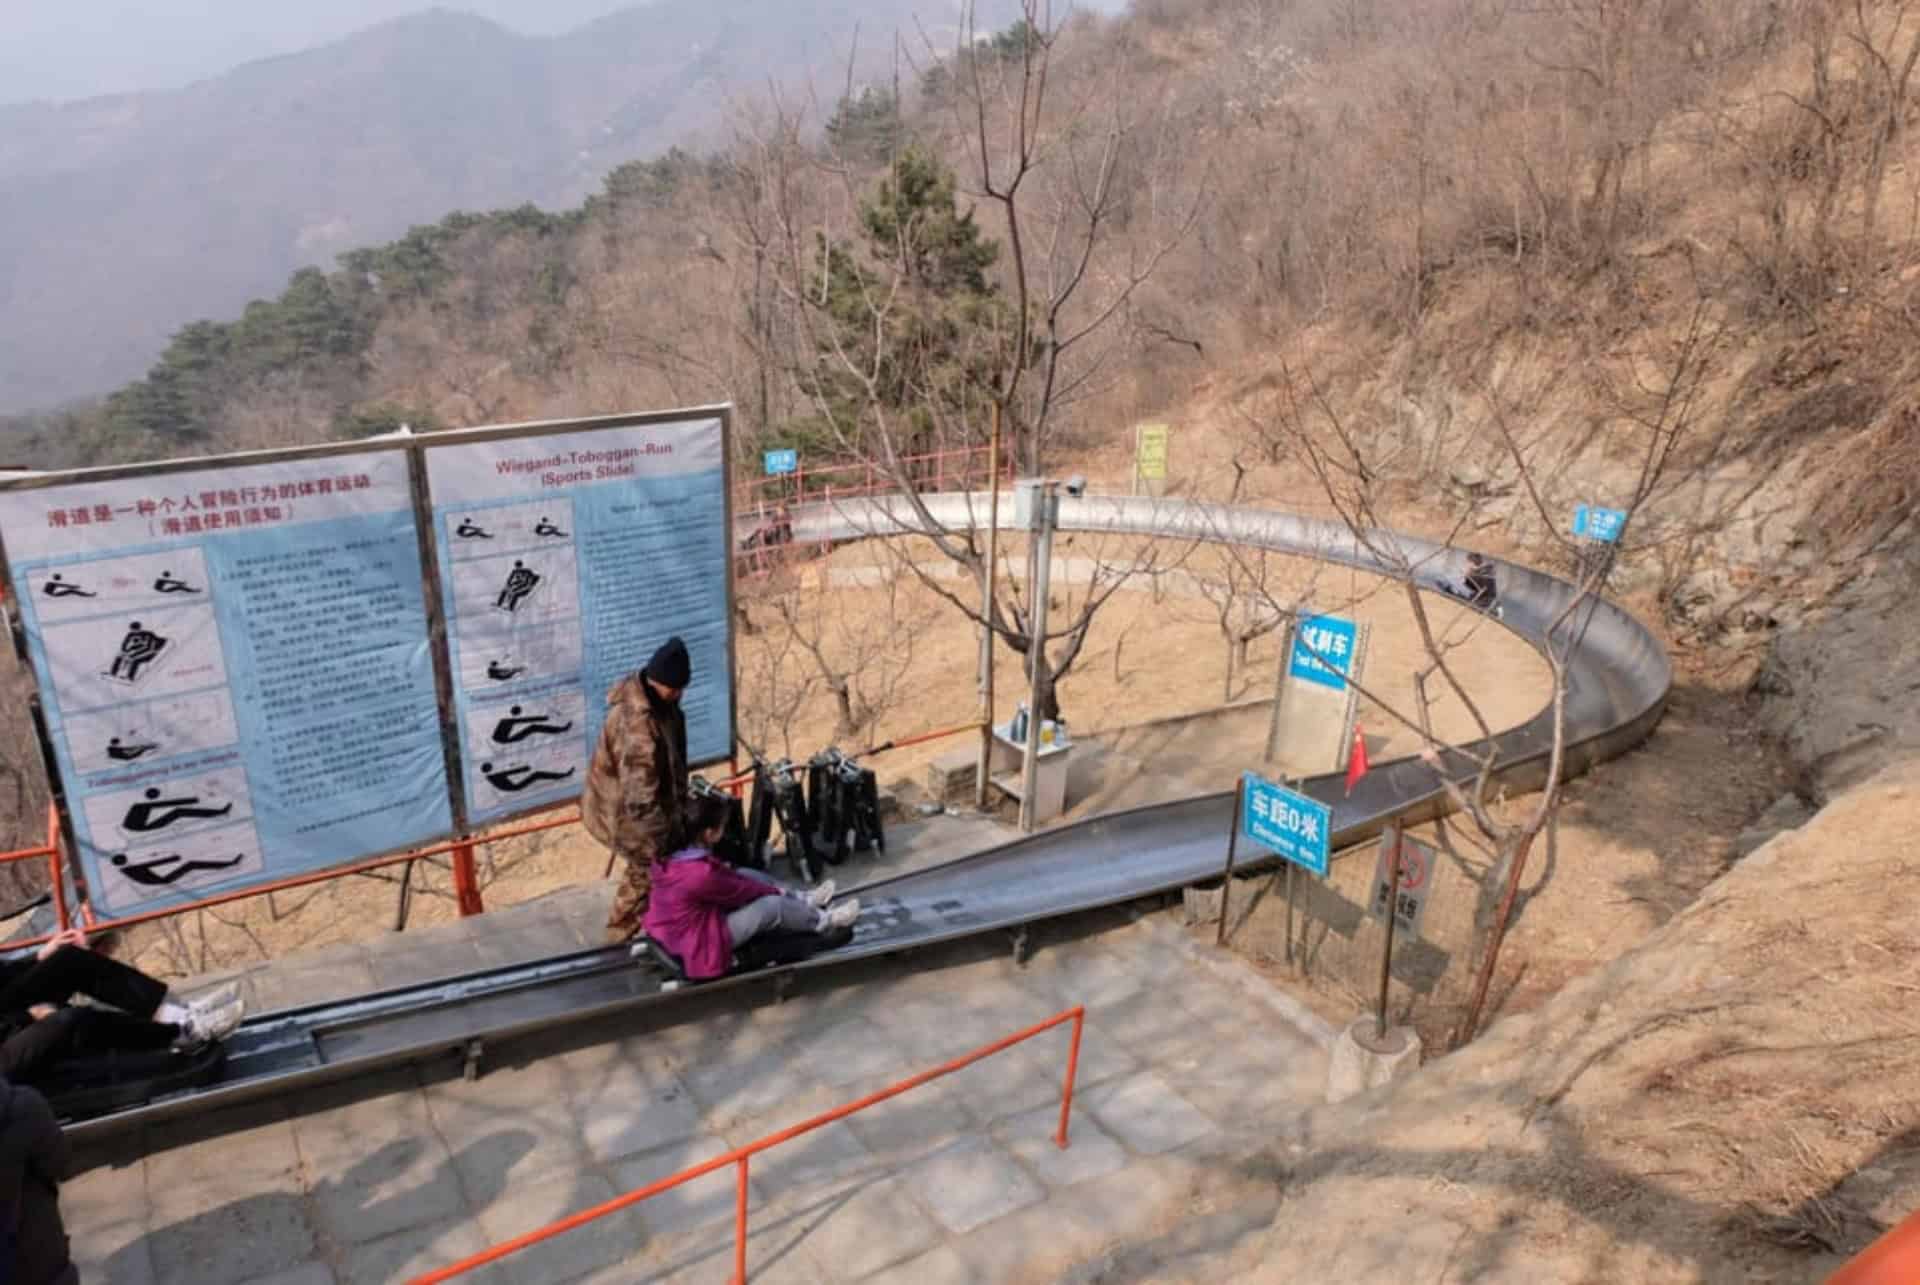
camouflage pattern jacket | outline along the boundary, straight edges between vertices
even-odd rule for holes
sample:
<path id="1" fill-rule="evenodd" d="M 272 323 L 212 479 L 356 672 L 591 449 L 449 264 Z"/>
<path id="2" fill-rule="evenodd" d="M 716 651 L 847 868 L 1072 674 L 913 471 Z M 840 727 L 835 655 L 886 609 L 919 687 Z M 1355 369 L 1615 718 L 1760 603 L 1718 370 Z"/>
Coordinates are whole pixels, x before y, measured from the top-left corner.
<path id="1" fill-rule="evenodd" d="M 655 697 L 638 672 L 621 679 L 607 694 L 608 714 L 591 761 L 582 800 L 583 822 L 590 833 L 612 850 L 631 859 L 663 858 L 679 839 L 688 785 L 686 727 L 681 707 Z"/>

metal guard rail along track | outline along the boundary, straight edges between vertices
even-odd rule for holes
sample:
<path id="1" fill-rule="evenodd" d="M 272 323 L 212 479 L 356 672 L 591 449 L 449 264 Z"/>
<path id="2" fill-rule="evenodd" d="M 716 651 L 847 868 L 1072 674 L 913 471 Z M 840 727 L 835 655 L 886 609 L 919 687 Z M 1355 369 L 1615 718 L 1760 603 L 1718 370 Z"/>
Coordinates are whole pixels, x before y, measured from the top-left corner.
<path id="1" fill-rule="evenodd" d="M 1225 792 L 1109 814 L 1027 836 L 1001 847 L 855 888 L 866 908 L 850 945 L 805 961 L 668 993 L 620 948 L 592 950 L 256 1017 L 232 1036 L 221 1079 L 196 1090 L 69 1126 L 75 1138 L 93 1136 L 465 1050 L 472 1070 L 482 1044 L 646 1007 L 657 1024 L 686 1019 L 700 998 L 797 971 L 816 970 L 1078 913 L 1180 888 L 1218 875 L 1234 794 Z M 1377 548 L 1410 559 L 1430 586 L 1451 574 L 1446 551 L 1427 541 L 1380 530 L 1360 540 L 1338 523 L 1267 511 L 1161 500 L 1088 497 L 1061 500 L 1060 529 L 1226 542 L 1371 570 L 1392 570 Z M 1565 773 L 1572 776 L 1639 743 L 1658 721 L 1672 680 L 1669 659 L 1648 629 L 1612 603 L 1595 599 L 1580 606 L 1567 676 Z M 1347 796 L 1340 773 L 1307 779 L 1302 788 L 1331 807 L 1335 848 L 1362 843 L 1397 815 L 1410 823 L 1440 815 L 1450 806 L 1439 773 L 1469 780 L 1475 770 L 1463 754 L 1448 753 L 1436 768 L 1413 756 L 1376 765 Z M 904 499 L 862 500 L 793 510 L 796 536 L 834 542 L 913 532 L 920 524 Z M 1504 626 L 1539 645 L 1552 622 L 1577 600 L 1574 586 L 1543 572 L 1498 563 Z M 1553 738 L 1549 708 L 1491 740 L 1501 759 L 1496 779 L 1511 788 L 1536 788 L 1543 779 Z M 953 493 L 920 497 L 936 520 L 956 527 L 985 522 L 986 495 Z"/>

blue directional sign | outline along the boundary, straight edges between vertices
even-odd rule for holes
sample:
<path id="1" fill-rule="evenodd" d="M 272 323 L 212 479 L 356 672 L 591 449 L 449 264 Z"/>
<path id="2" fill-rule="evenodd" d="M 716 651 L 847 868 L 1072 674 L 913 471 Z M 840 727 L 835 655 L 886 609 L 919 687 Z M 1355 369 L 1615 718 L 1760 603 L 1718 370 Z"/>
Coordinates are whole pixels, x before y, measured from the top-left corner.
<path id="1" fill-rule="evenodd" d="M 798 461 L 796 448 L 795 449 L 769 450 L 764 453 L 765 475 L 772 476 L 790 474 L 797 472 Z"/>
<path id="2" fill-rule="evenodd" d="M 1321 615 L 1301 618 L 1295 631 L 1289 666 L 1289 675 L 1337 690 L 1344 690 L 1357 652 L 1357 628 L 1354 622 L 1337 616 Z"/>
<path id="3" fill-rule="evenodd" d="M 1330 846 L 1330 810 L 1326 805 L 1248 772 L 1243 777 L 1241 833 L 1247 840 L 1324 878 L 1328 874 Z"/>
<path id="4" fill-rule="evenodd" d="M 1575 511 L 1572 530 L 1574 536 L 1602 543 L 1616 543 L 1626 523 L 1627 514 L 1620 510 L 1583 505 L 1578 505 Z"/>

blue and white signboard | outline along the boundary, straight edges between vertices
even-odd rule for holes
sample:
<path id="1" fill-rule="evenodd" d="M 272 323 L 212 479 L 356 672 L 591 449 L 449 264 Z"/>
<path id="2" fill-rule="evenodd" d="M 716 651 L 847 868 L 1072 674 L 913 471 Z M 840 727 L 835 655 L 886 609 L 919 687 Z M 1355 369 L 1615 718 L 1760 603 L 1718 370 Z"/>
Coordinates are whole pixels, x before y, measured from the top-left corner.
<path id="1" fill-rule="evenodd" d="M 1246 839 L 1324 878 L 1329 870 L 1330 842 L 1330 810 L 1325 804 L 1248 772 L 1243 775 L 1241 833 Z"/>
<path id="2" fill-rule="evenodd" d="M 95 906 L 114 917 L 205 898 L 443 836 L 452 829 L 408 456 L 389 450 L 60 484 L 0 493 L 0 531 L 84 871 Z"/>
<path id="3" fill-rule="evenodd" d="M 1357 652 L 1357 627 L 1353 621 L 1330 615 L 1301 617 L 1293 634 L 1293 647 L 1289 662 L 1289 675 L 1336 690 L 1344 690 Z"/>
<path id="4" fill-rule="evenodd" d="M 792 474 L 798 470 L 798 458 L 796 449 L 784 449 L 780 450 L 769 450 L 764 453 L 764 473 L 769 476 Z"/>
<path id="5" fill-rule="evenodd" d="M 682 698 L 692 765 L 727 759 L 733 746 L 724 421 L 713 416 L 524 436 L 441 434 L 425 446 L 469 823 L 484 823 L 578 796 L 605 716 L 607 692 L 673 634 L 683 637 L 690 651 L 694 679 Z"/>
<path id="6" fill-rule="evenodd" d="M 1617 543 L 1628 515 L 1621 510 L 1584 505 L 1576 506 L 1572 528 L 1572 535 L 1600 543 Z"/>

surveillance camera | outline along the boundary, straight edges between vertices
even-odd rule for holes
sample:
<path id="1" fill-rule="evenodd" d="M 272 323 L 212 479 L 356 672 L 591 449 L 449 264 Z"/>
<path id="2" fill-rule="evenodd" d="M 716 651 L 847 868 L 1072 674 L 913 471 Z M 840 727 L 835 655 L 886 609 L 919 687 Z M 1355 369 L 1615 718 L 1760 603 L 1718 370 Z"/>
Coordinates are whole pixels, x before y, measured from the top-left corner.
<path id="1" fill-rule="evenodd" d="M 1083 496 L 1086 489 L 1087 481 L 1084 475 L 1075 474 L 1066 479 L 1063 485 L 1063 489 L 1067 495 L 1075 497 Z"/>

